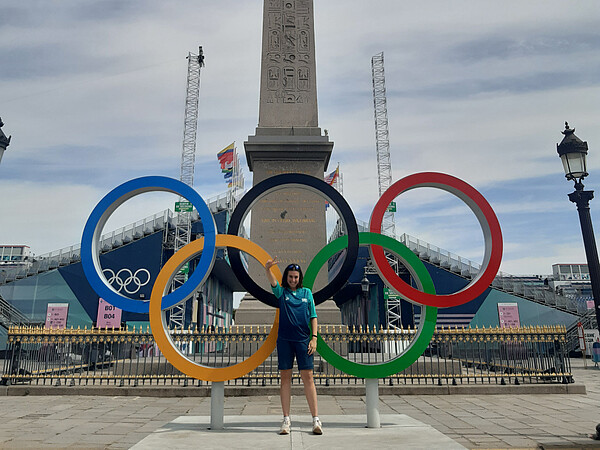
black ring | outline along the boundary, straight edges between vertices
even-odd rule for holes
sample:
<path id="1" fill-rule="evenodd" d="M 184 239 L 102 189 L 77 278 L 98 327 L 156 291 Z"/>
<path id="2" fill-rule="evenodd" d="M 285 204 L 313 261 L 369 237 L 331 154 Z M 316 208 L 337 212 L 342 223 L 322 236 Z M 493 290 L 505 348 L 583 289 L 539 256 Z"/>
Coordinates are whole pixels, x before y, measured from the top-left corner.
<path id="1" fill-rule="evenodd" d="M 342 195 L 334 188 L 322 180 L 309 175 L 297 173 L 287 173 L 273 176 L 257 184 L 244 195 L 236 207 L 230 219 L 228 230 L 228 234 L 237 235 L 242 224 L 251 207 L 262 197 L 272 191 L 293 185 L 316 192 L 326 198 L 344 221 L 348 235 L 348 245 L 342 266 L 331 282 L 320 290 L 313 293 L 315 305 L 321 304 L 342 288 L 352 274 L 358 257 L 359 241 L 358 227 L 352 210 Z M 258 285 L 248 274 L 243 265 L 239 249 L 228 247 L 228 252 L 231 268 L 241 284 L 248 292 L 260 301 L 270 306 L 277 307 L 277 300 L 275 296 Z"/>

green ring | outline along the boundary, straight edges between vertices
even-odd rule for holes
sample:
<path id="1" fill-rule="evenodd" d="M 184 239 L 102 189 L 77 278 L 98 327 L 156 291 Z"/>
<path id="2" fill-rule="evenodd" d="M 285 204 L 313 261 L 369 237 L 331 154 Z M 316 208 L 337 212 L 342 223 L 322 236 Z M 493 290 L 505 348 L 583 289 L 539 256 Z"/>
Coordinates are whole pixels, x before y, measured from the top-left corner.
<path id="1" fill-rule="evenodd" d="M 423 353 L 429 344 L 434 333 L 437 317 L 437 307 L 421 305 L 424 313 L 416 335 L 406 350 L 395 358 L 384 363 L 376 364 L 362 364 L 350 361 L 337 354 L 323 339 L 318 332 L 318 339 L 317 350 L 321 356 L 333 366 L 345 373 L 361 378 L 383 378 L 403 371 L 416 361 Z M 435 294 L 435 289 L 432 278 L 421 260 L 409 249 L 401 243 L 390 237 L 376 233 L 363 232 L 359 234 L 359 245 L 371 244 L 383 247 L 395 254 L 404 263 L 422 291 L 431 294 Z M 348 243 L 348 236 L 342 236 L 324 247 L 313 259 L 307 269 L 303 281 L 303 285 L 310 289 L 313 285 L 319 271 L 331 256 L 347 247 Z"/>

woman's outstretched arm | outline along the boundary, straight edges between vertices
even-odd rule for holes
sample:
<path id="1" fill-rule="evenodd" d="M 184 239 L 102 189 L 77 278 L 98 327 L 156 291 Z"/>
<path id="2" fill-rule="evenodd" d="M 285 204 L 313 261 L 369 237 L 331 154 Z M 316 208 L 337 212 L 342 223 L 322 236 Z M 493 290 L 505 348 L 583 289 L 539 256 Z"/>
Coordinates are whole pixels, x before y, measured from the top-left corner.
<path id="1" fill-rule="evenodd" d="M 277 258 L 277 257 L 272 260 L 268 260 L 265 265 L 266 273 L 269 282 L 272 287 L 276 286 L 278 282 L 278 281 L 275 276 L 271 270 L 271 266 L 272 267 L 276 265 L 280 262 Z"/>

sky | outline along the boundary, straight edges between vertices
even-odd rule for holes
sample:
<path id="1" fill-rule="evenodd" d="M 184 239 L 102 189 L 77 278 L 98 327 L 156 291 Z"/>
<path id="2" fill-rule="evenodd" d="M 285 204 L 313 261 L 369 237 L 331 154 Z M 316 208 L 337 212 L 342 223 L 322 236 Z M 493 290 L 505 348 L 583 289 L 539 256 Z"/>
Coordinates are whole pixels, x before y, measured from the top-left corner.
<path id="1" fill-rule="evenodd" d="M 314 0 L 319 122 L 335 143 L 328 172 L 339 163 L 343 178 L 343 193 L 359 220 L 368 221 L 378 196 L 370 57 L 384 51 L 391 161 L 394 181 L 416 172 L 435 171 L 455 175 L 480 191 L 495 210 L 503 230 L 504 254 L 501 270 L 513 274 L 550 274 L 554 263 L 585 263 L 577 210 L 567 197 L 574 185 L 566 181 L 556 149 L 566 120 L 589 145 L 587 189 L 598 190 L 600 181 L 600 4 L 596 1 L 445 1 L 401 2 L 394 0 Z M 31 0 L 3 5 L 0 17 L 0 116 L 12 141 L 0 164 L 0 244 L 25 244 L 38 255 L 78 243 L 88 215 L 99 200 L 115 186 L 138 176 L 159 175 L 179 178 L 182 142 L 188 53 L 203 47 L 207 66 L 202 69 L 194 188 L 206 199 L 226 191 L 215 154 L 234 140 L 244 163 L 243 143 L 257 126 L 262 26 L 262 0 L 124 2 L 117 0 L 88 2 Z M 479 263 L 483 257 L 483 237 L 474 215 L 460 200 L 445 192 L 424 187 L 397 196 L 396 229 Z M 107 224 L 105 232 L 173 207 L 175 196 L 168 194 L 143 194 L 120 207 Z M 591 202 L 592 219 L 600 225 L 600 203 Z M 244 167 L 248 187 L 253 175 Z"/>

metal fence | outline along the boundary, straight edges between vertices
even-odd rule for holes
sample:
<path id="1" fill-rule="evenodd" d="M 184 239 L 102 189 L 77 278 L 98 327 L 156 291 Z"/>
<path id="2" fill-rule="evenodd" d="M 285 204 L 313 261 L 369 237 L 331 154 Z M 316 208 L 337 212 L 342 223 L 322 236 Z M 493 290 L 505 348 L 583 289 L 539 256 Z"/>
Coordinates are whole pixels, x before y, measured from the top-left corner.
<path id="1" fill-rule="evenodd" d="M 1 384 L 86 385 L 146 386 L 151 385 L 203 385 L 202 381 L 192 379 L 176 370 L 160 352 L 150 330 L 116 330 L 80 329 L 52 330 L 36 327 L 11 327 L 3 360 L 0 359 Z M 566 346 L 566 329 L 560 326 L 492 329 L 455 328 L 437 330 L 423 355 L 405 370 L 379 381 L 388 385 L 403 384 L 445 385 L 471 384 L 573 383 L 569 358 Z M 209 367 L 224 367 L 240 362 L 256 351 L 268 335 L 271 326 L 234 326 L 227 329 L 171 330 L 172 338 L 179 350 L 191 360 Z M 319 326 L 320 335 L 337 353 L 352 361 L 368 364 L 380 363 L 395 358 L 407 348 L 416 334 L 414 329 L 394 330 L 351 329 L 337 326 Z M 228 385 L 266 386 L 280 383 L 275 351 L 260 366 L 242 378 L 228 381 Z M 365 380 L 348 375 L 335 368 L 317 354 L 314 371 L 315 383 L 322 385 L 359 384 Z M 299 382 L 299 373 L 294 373 L 294 382 Z"/>

